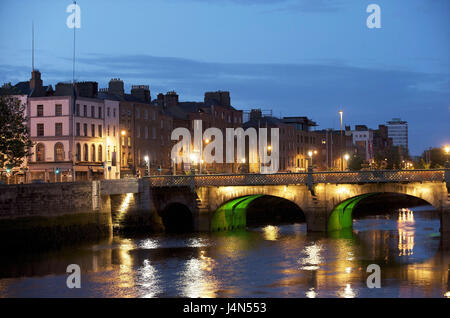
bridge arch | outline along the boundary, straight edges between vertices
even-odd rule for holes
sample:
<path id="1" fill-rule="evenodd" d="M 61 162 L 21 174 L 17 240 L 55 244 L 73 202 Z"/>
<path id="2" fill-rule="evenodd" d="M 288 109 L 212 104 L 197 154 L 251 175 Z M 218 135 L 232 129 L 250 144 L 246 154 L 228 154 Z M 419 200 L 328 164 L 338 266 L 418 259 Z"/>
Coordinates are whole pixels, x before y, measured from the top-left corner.
<path id="1" fill-rule="evenodd" d="M 194 215 L 187 205 L 179 202 L 171 202 L 163 208 L 159 214 L 162 220 L 163 225 L 166 232 L 173 233 L 181 233 L 192 232 L 194 229 Z"/>
<path id="2" fill-rule="evenodd" d="M 353 225 L 353 219 L 355 215 L 355 211 L 360 204 L 372 199 L 371 203 L 380 200 L 377 204 L 382 204 L 383 200 L 391 200 L 390 202 L 386 202 L 386 208 L 409 207 L 420 205 L 428 205 L 433 206 L 433 208 L 439 211 L 439 205 L 438 207 L 424 199 L 417 196 L 413 196 L 402 192 L 370 192 L 357 195 L 343 200 L 337 204 L 332 208 L 328 218 L 327 227 L 328 232 L 352 229 Z M 391 201 L 395 197 L 394 201 Z M 403 206 L 399 205 L 403 204 Z"/>
<path id="3" fill-rule="evenodd" d="M 258 194 L 254 195 L 248 195 L 229 200 L 220 206 L 214 213 L 211 222 L 211 231 L 226 231 L 240 229 L 244 229 L 248 226 L 257 225 L 263 225 L 279 223 L 305 222 L 306 219 L 304 213 L 298 205 L 291 201 L 284 198 L 270 195 Z"/>

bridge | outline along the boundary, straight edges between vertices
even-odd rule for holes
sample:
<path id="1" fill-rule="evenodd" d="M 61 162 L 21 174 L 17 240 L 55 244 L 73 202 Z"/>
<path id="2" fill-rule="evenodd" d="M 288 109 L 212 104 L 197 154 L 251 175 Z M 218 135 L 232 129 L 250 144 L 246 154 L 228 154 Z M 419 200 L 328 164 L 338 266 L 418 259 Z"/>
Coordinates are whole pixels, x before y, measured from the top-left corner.
<path id="1" fill-rule="evenodd" d="M 246 226 L 246 212 L 248 205 L 254 201 L 269 197 L 279 198 L 295 205 L 304 215 L 308 231 L 334 231 L 352 227 L 352 211 L 355 206 L 369 197 L 378 194 L 399 194 L 424 200 L 437 210 L 441 218 L 441 231 L 450 232 L 449 190 L 450 186 L 450 169 L 432 170 L 388 170 L 345 172 L 319 172 L 260 174 L 211 175 L 152 176 L 141 179 L 107 180 L 100 181 L 94 192 L 93 201 L 97 204 L 95 208 L 113 213 L 118 210 L 113 220 L 120 227 L 122 223 L 132 227 L 148 223 L 163 230 L 177 230 L 181 229 L 203 231 L 218 231 L 231 230 Z"/>

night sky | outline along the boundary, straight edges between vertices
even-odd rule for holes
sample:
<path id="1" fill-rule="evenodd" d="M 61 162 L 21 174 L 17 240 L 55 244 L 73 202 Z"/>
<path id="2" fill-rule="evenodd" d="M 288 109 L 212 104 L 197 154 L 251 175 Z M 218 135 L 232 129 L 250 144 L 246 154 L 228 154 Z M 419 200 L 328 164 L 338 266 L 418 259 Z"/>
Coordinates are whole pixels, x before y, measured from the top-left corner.
<path id="1" fill-rule="evenodd" d="M 132 84 L 149 84 L 153 99 L 160 92 L 176 90 L 181 101 L 202 100 L 205 90 L 230 90 L 234 107 L 247 110 L 253 108 L 272 109 L 275 116 L 301 115 L 311 117 L 323 128 L 339 128 L 339 108 L 344 109 L 344 125 L 366 124 L 373 129 L 396 116 L 409 121 L 410 152 L 415 156 L 430 146 L 440 146 L 450 142 L 450 0 L 296 0 L 168 0 L 122 1 L 80 0 L 82 28 L 77 30 L 77 55 L 76 80 L 97 80 L 100 87 L 106 87 L 110 78 L 120 77 L 129 89 Z M 0 83 L 29 80 L 31 68 L 31 20 L 35 25 L 35 67 L 41 71 L 45 85 L 72 80 L 73 31 L 66 26 L 66 7 L 72 2 L 63 0 L 0 0 Z M 373 2 L 381 7 L 381 29 L 368 29 L 366 7 Z"/>

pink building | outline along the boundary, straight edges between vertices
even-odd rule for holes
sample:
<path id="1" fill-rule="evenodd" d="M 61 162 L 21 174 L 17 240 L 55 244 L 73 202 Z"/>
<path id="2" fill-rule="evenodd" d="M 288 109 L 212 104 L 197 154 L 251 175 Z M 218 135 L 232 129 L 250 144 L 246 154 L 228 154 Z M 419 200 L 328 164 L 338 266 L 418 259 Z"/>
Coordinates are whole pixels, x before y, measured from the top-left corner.
<path id="1" fill-rule="evenodd" d="M 75 181 L 97 179 L 116 179 L 120 177 L 119 140 L 119 102 L 94 98 L 67 96 L 49 96 L 45 97 L 28 97 L 28 120 L 31 138 L 34 144 L 33 155 L 28 160 L 29 180 L 40 180 L 53 182 L 66 181 Z"/>

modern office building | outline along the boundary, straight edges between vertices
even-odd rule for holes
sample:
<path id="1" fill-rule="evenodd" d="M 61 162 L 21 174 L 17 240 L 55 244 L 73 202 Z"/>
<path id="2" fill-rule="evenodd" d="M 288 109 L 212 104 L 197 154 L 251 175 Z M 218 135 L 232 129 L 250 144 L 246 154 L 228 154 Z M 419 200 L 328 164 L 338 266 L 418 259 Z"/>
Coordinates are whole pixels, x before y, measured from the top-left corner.
<path id="1" fill-rule="evenodd" d="M 407 121 L 403 121 L 399 118 L 393 118 L 392 120 L 387 122 L 388 132 L 388 137 L 392 138 L 393 146 L 401 146 L 407 154 L 409 149 L 408 146 L 408 125 Z"/>

